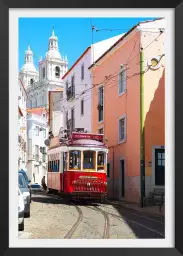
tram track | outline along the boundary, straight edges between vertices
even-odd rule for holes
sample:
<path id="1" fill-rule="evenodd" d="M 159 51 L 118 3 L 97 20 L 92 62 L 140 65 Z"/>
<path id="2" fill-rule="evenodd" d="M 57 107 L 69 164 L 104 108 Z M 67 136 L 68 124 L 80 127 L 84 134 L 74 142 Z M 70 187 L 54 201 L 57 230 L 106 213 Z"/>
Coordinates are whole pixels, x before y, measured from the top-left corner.
<path id="1" fill-rule="evenodd" d="M 76 204 L 72 203 L 72 204 L 76 209 L 78 213 L 78 217 L 76 221 L 72 226 L 70 230 L 68 231 L 64 237 L 64 239 L 68 239 L 72 238 L 73 235 L 77 228 L 81 222 L 83 218 L 83 214 L 82 211 Z M 61 197 L 57 195 L 51 194 L 45 194 L 44 192 L 42 193 L 37 193 L 37 195 L 44 195 L 50 198 L 56 199 L 57 200 L 61 200 Z"/>
<path id="2" fill-rule="evenodd" d="M 86 207 L 102 213 L 104 217 L 104 229 L 102 238 L 105 239 L 109 239 L 110 237 L 110 220 L 107 212 L 96 206 L 92 206 L 94 207 Z M 79 206 L 76 205 L 76 203 L 72 203 L 73 207 L 74 205 L 75 207 L 78 212 L 78 217 L 76 221 L 71 228 L 64 237 L 64 239 L 68 239 L 72 238 L 73 235 L 79 225 L 83 219 L 83 213 Z M 57 195 L 49 194 L 48 195 L 48 196 L 56 199 L 59 200 L 61 199 L 61 197 Z"/>
<path id="3" fill-rule="evenodd" d="M 90 204 L 92 205 L 84 206 L 83 211 L 85 207 L 101 213 L 104 217 L 104 224 L 103 233 L 99 236 L 102 236 L 102 239 L 109 239 L 110 237 L 110 216 L 113 218 L 118 220 L 124 223 L 128 223 L 133 226 L 134 226 L 134 229 L 138 229 L 143 231 L 154 233 L 157 238 L 157 235 L 161 238 L 165 237 L 164 231 L 163 231 L 161 227 L 162 227 L 164 223 L 158 220 L 151 218 L 148 216 L 138 215 L 138 213 L 136 212 L 131 212 L 126 210 L 125 208 L 124 212 L 123 210 L 124 214 L 123 216 L 111 212 L 111 209 L 106 209 L 107 205 L 94 205 Z M 76 209 L 78 213 L 78 215 L 77 219 L 70 229 L 66 234 L 63 239 L 69 239 L 73 237 L 75 232 L 82 221 L 84 217 L 83 214 L 82 207 L 78 206 L 77 203 L 71 203 Z M 40 194 L 53 198 L 57 200 L 63 200 L 61 199 L 63 198 L 58 195 L 41 193 Z M 152 226 L 155 225 L 156 223 L 156 226 Z"/>
<path id="4" fill-rule="evenodd" d="M 73 204 L 78 212 L 78 217 L 76 221 L 71 228 L 64 237 L 64 239 L 68 239 L 72 238 L 73 235 L 77 228 L 81 222 L 83 218 L 83 214 L 81 209 L 75 204 Z"/>
<path id="5" fill-rule="evenodd" d="M 123 216 L 118 215 L 104 210 L 104 212 L 108 213 L 107 214 L 112 216 L 112 217 L 117 219 L 125 223 L 127 221 L 131 223 L 137 225 L 135 226 L 139 226 L 147 230 L 153 232 L 151 233 L 156 233 L 158 235 L 162 237 L 166 236 L 165 235 L 164 233 L 160 232 L 157 230 L 153 228 L 148 227 L 148 226 L 141 223 L 133 220 L 130 218 L 125 217 L 126 221 L 125 221 Z M 140 219 L 141 217 L 144 218 L 142 216 L 138 216 Z M 135 215 L 137 216 L 136 213 Z M 130 214 L 129 212 L 128 214 Z M 148 219 L 150 219 L 149 217 Z M 163 224 L 162 222 L 161 224 Z"/>
<path id="6" fill-rule="evenodd" d="M 109 239 L 110 237 L 110 220 L 107 212 L 106 212 L 100 208 L 96 206 L 91 206 L 93 207 L 87 206 L 87 208 L 92 209 L 94 210 L 102 213 L 104 217 L 104 222 L 105 220 L 104 225 L 104 229 L 102 238 L 105 239 Z"/>
<path id="7" fill-rule="evenodd" d="M 103 239 L 109 239 L 110 237 L 110 220 L 108 214 L 104 211 L 98 207 L 96 206 L 94 206 L 94 209 L 97 209 L 97 211 L 100 211 L 104 216 L 105 221 L 104 226 Z"/>

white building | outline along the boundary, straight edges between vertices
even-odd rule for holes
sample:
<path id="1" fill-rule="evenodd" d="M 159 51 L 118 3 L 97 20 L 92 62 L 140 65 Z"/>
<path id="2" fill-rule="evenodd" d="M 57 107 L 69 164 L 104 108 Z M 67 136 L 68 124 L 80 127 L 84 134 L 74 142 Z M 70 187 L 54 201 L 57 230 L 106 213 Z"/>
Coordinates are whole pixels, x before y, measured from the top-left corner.
<path id="1" fill-rule="evenodd" d="M 58 136 L 59 132 L 62 126 L 64 129 L 64 112 L 63 112 L 61 107 L 61 103 L 63 99 L 63 88 L 53 91 L 50 91 L 49 94 L 49 120 L 50 132 L 51 130 L 53 137 Z"/>
<path id="2" fill-rule="evenodd" d="M 68 63 L 67 56 L 62 57 L 59 51 L 58 43 L 58 39 L 55 35 L 53 29 L 52 36 L 49 38 L 48 51 L 46 54 L 44 59 L 41 58 L 38 64 L 39 73 L 35 68 L 33 60 L 33 53 L 29 46 L 27 51 L 25 51 L 25 62 L 22 68 L 19 73 L 19 77 L 23 82 L 25 86 L 28 95 L 27 108 L 34 108 L 43 106 L 48 108 L 48 92 L 57 88 L 63 88 L 63 82 L 61 78 L 67 72 L 68 68 Z"/>
<path id="3" fill-rule="evenodd" d="M 32 109 L 27 109 L 27 128 L 28 150 L 28 158 L 27 171 L 28 175 L 32 182 L 36 182 L 40 184 L 41 184 L 41 180 L 44 175 L 46 179 L 47 177 L 46 173 L 47 171 L 47 149 L 44 143 L 48 136 L 48 126 L 47 122 L 48 116 L 47 111 L 43 108 L 36 108 Z"/>
<path id="4" fill-rule="evenodd" d="M 123 35 L 120 35 L 101 41 L 92 45 L 86 49 L 83 53 L 67 72 L 62 78 L 64 81 L 64 95 L 62 103 L 62 108 L 65 113 L 65 128 L 71 129 L 75 127 L 76 128 L 84 128 L 91 133 L 92 127 L 92 93 L 91 86 L 92 88 L 91 79 L 90 73 L 88 67 L 97 59 L 119 39 Z M 101 130 L 98 132 L 103 133 L 103 131 Z"/>
<path id="5" fill-rule="evenodd" d="M 19 126 L 18 137 L 18 169 L 22 169 L 26 170 L 27 158 L 27 134 L 26 115 L 26 106 L 27 94 L 24 87 L 23 82 L 20 80 L 18 80 L 18 85 L 19 89 L 18 94 L 18 122 Z"/>

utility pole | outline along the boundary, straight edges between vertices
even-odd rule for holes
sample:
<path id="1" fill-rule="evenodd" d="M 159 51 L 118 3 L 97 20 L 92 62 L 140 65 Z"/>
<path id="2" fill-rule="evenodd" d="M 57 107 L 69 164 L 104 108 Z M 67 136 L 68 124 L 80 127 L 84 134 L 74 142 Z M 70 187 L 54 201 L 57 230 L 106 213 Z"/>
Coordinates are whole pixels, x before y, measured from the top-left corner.
<path id="1" fill-rule="evenodd" d="M 144 207 L 145 189 L 145 145 L 144 136 L 145 138 L 144 129 L 144 54 L 142 46 L 140 49 L 140 171 L 141 183 L 140 181 L 141 187 L 141 201 L 140 203 L 142 208 Z"/>

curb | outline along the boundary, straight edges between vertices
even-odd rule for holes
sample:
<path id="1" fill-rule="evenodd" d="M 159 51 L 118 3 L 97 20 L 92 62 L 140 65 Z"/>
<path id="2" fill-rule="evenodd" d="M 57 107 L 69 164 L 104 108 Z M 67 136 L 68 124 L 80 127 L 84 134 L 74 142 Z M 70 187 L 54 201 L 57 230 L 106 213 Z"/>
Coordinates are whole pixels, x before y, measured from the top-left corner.
<path id="1" fill-rule="evenodd" d="M 155 212 L 148 210 L 144 208 L 144 209 L 135 208 L 131 206 L 126 204 L 119 201 L 120 202 L 116 202 L 108 201 L 109 203 L 114 204 L 119 206 L 119 205 L 124 207 L 127 208 L 135 210 L 141 212 L 147 213 L 158 216 L 159 217 L 164 217 L 164 212 L 160 212 L 159 214 L 159 212 Z"/>

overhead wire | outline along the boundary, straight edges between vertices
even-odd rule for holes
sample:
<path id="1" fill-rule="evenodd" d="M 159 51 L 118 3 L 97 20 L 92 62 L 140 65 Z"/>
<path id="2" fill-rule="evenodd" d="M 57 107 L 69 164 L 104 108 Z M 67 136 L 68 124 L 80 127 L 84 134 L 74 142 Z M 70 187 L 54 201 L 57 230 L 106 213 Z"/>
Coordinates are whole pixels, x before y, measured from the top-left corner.
<path id="1" fill-rule="evenodd" d="M 120 69 L 118 69 L 118 70 L 114 72 L 114 73 L 107 76 L 106 77 L 108 78 L 106 78 L 102 81 L 100 83 L 94 84 L 90 87 L 92 88 L 89 88 L 83 91 L 82 94 L 83 94 L 88 91 L 93 89 L 95 87 L 105 82 L 106 81 L 108 81 L 113 78 L 117 76 L 120 71 Z M 159 38 L 163 32 L 159 32 L 161 33 L 146 46 L 143 48 L 144 50 L 148 48 L 151 44 Z M 140 50 L 130 61 L 128 57 L 128 61 L 123 65 L 126 66 L 134 60 L 140 53 Z M 128 68 L 127 68 L 125 69 L 123 70 L 126 71 L 127 71 Z M 138 63 L 137 64 L 137 65 L 141 63 L 140 62 Z M 132 77 L 135 75 L 133 74 L 131 77 Z M 77 100 L 76 98 L 75 100 Z M 134 48 L 133 49 L 134 51 Z M 131 53 L 130 54 L 131 56 Z"/>
<path id="2" fill-rule="evenodd" d="M 82 92 L 75 95 L 75 96 L 79 96 L 74 99 L 76 100 L 80 99 L 81 95 L 82 96 L 87 94 L 85 93 L 91 90 L 95 87 L 107 81 L 107 82 L 113 78 L 113 79 L 118 75 L 114 75 L 120 71 L 121 70 L 118 70 L 114 72 L 114 73 L 107 76 L 106 76 L 104 80 L 97 84 L 92 84 L 92 86 L 91 87 L 86 89 Z M 132 54 L 134 49 L 135 49 L 135 44 L 136 46 L 137 41 L 135 41 L 134 45 L 130 54 L 125 64 L 126 66 L 134 60 L 140 53 L 140 52 L 137 54 L 130 60 L 130 58 Z M 159 38 L 164 31 L 161 31 L 159 35 L 154 39 L 145 47 L 144 46 L 144 50 L 148 48 L 153 42 Z M 67 102 L 67 97 L 61 99 L 56 102 L 53 102 L 52 101 L 53 105 L 61 101 L 64 103 L 64 101 Z M 93 34 L 94 26 L 92 24 L 92 20 L 91 22 L 92 32 Z M 39 107 L 42 107 L 50 105 L 48 104 L 44 104 Z M 92 97 L 90 97 L 88 98 L 83 100 L 85 101 L 90 99 Z M 43 85 L 41 85 L 36 88 L 32 90 L 35 90 Z M 130 76 L 132 77 L 136 75 L 137 74 L 134 74 Z M 50 79 L 47 84 L 48 85 L 50 81 Z M 93 56 L 93 60 L 94 62 L 94 58 Z M 137 65 L 140 63 L 136 63 Z M 93 40 L 93 37 L 92 35 L 92 39 Z M 126 78 L 129 79 L 129 77 Z M 94 52 L 93 55 L 94 57 Z M 128 69 L 124 70 L 125 71 Z M 92 41 L 92 43 L 94 42 Z M 62 107 L 64 107 L 63 105 Z M 114 82 L 115 84 L 115 81 Z"/>

